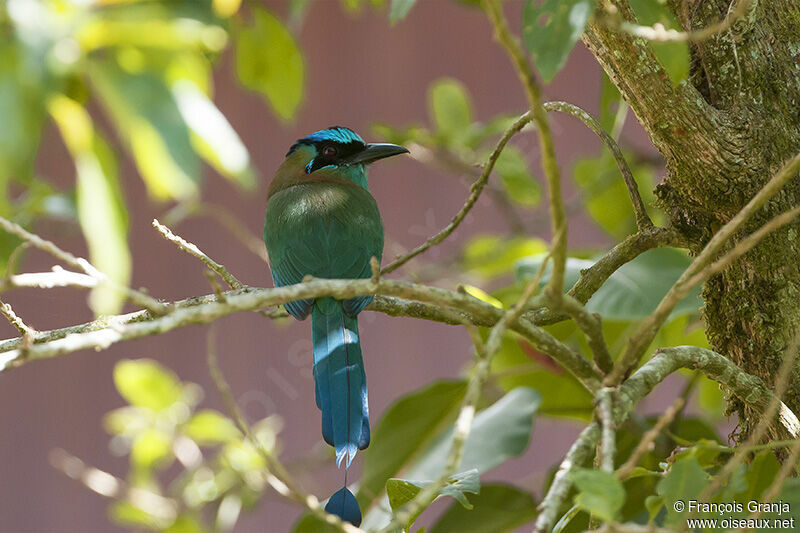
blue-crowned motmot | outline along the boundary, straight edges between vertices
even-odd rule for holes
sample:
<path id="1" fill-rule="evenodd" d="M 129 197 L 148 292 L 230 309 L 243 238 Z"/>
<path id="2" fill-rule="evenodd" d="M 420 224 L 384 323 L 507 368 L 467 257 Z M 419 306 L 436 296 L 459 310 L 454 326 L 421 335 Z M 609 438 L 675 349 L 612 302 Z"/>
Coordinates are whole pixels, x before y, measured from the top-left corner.
<path id="1" fill-rule="evenodd" d="M 379 211 L 367 185 L 367 168 L 373 161 L 408 152 L 404 147 L 391 144 L 367 144 L 352 130 L 338 126 L 321 130 L 299 140 L 291 147 L 268 189 L 264 237 L 275 287 L 300 283 L 307 274 L 317 278 L 346 279 L 370 278 L 371 274 L 371 257 L 381 259 L 384 241 L 384 231 Z M 316 402 L 321 412 L 323 439 L 335 449 L 338 466 L 344 459 L 348 468 L 358 449 L 366 449 L 370 439 L 366 379 L 356 316 L 373 300 L 371 295 L 344 300 L 327 297 L 289 302 L 284 308 L 299 321 L 311 314 Z M 361 522 L 361 514 L 354 496 L 345 486 L 330 498 L 325 510 L 357 525 Z"/>

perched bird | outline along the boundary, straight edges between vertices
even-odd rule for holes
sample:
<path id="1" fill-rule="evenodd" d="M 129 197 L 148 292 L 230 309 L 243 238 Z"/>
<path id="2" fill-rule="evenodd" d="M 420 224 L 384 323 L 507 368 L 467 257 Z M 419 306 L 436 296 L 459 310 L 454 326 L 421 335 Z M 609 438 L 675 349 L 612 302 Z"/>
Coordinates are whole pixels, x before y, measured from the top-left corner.
<path id="1" fill-rule="evenodd" d="M 353 130 L 337 126 L 315 132 L 292 145 L 269 187 L 265 219 L 264 238 L 269 257 L 271 273 L 276 287 L 300 283 L 307 274 L 319 278 L 369 278 L 371 274 L 371 257 L 381 259 L 384 241 L 384 230 L 377 204 L 367 188 L 367 166 L 377 160 L 408 152 L 404 147 L 391 144 L 367 144 Z M 287 311 L 299 321 L 311 314 L 316 402 L 321 412 L 322 438 L 335 449 L 338 466 L 344 461 L 347 469 L 359 449 L 366 449 L 370 439 L 366 379 L 356 316 L 372 301 L 373 296 L 363 296 L 341 301 L 330 297 L 293 301 L 284 305 Z M 358 526 L 362 517 L 357 502 L 344 483 L 344 487 L 330 498 L 325 509 Z"/>

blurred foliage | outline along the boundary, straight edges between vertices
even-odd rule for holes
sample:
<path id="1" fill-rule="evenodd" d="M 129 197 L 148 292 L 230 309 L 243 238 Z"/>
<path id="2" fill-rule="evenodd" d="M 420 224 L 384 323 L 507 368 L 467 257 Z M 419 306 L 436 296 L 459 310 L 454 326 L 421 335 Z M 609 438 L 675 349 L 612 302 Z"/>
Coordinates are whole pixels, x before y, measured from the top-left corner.
<path id="1" fill-rule="evenodd" d="M 525 45 L 534 58 L 536 66 L 546 82 L 550 82 L 566 63 L 567 57 L 581 36 L 595 6 L 593 0 L 530 0 L 526 0 L 523 9 L 523 39 Z"/>
<path id="2" fill-rule="evenodd" d="M 27 226 L 38 216 L 62 216 L 75 213 L 88 243 L 90 261 L 121 286 L 130 283 L 131 261 L 127 243 L 128 217 L 119 176 L 116 152 L 93 117 L 97 101 L 113 124 L 112 136 L 126 145 L 151 196 L 158 200 L 185 201 L 199 196 L 203 161 L 245 189 L 255 185 L 248 151 L 230 123 L 214 104 L 211 68 L 232 41 L 236 44 L 237 70 L 243 86 L 263 94 L 279 118 L 288 119 L 295 114 L 304 92 L 304 63 L 297 44 L 282 22 L 262 7 L 242 11 L 240 0 L 105 1 L 7 0 L 0 7 L 0 112 L 5 119 L 0 141 L 0 215 Z M 55 124 L 76 166 L 75 190 L 54 191 L 35 168 L 39 139 L 49 117 Z M 96 314 L 116 313 L 122 304 L 122 294 L 101 286 L 93 292 L 90 303 Z M 0 269 L 19 242 L 3 234 L 0 238 Z"/>
<path id="3" fill-rule="evenodd" d="M 117 524 L 135 530 L 192 533 L 232 530 L 242 512 L 253 507 L 259 500 L 266 487 L 264 459 L 250 441 L 246 439 L 228 417 L 212 409 L 198 409 L 203 393 L 198 385 L 181 381 L 171 372 L 153 360 L 121 360 L 114 368 L 114 384 L 127 405 L 108 412 L 103 423 L 111 436 L 110 449 L 117 454 L 127 454 L 130 461 L 128 475 L 116 482 L 117 490 L 106 490 L 89 475 L 81 476 L 88 488 L 111 498 L 110 517 Z M 278 453 L 277 436 L 283 423 L 274 415 L 253 425 L 254 435 L 266 449 Z M 97 471 L 90 468 L 97 480 L 102 479 Z M 114 479 L 108 474 L 102 473 L 105 479 Z"/>

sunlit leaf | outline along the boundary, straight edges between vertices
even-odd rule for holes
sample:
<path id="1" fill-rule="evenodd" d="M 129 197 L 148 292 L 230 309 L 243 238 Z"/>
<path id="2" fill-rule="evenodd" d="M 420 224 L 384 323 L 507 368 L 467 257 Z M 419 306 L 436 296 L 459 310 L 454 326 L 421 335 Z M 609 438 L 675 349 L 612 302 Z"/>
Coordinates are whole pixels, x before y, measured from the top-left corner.
<path id="1" fill-rule="evenodd" d="M 502 309 L 503 307 L 502 302 L 493 297 L 489 294 L 483 290 L 478 287 L 470 285 L 462 285 L 461 287 L 464 292 L 469 295 L 475 298 L 491 305 L 498 308 Z"/>
<path id="2" fill-rule="evenodd" d="M 437 491 L 435 500 L 442 496 L 452 497 L 462 506 L 467 509 L 473 509 L 472 505 L 467 498 L 466 493 L 478 494 L 480 490 L 480 483 L 478 471 L 475 469 L 450 476 L 446 486 Z M 412 500 L 427 486 L 432 482 L 428 481 L 416 481 L 392 478 L 386 481 L 386 490 L 390 505 L 393 511 L 397 511 Z M 406 529 L 416 521 L 419 513 L 410 517 L 404 525 Z"/>
<path id="3" fill-rule="evenodd" d="M 227 18 L 236 14 L 241 6 L 242 0 L 213 0 L 213 8 L 215 13 L 222 18 Z"/>
<path id="4" fill-rule="evenodd" d="M 564 65 L 572 49 L 582 35 L 593 9 L 593 0 L 546 0 L 542 2 L 535 0 L 526 0 L 523 10 L 523 37 L 525 45 L 534 58 L 537 67 L 545 81 L 550 82 Z"/>
<path id="5" fill-rule="evenodd" d="M 133 442 L 130 453 L 130 458 L 132 462 L 136 467 L 144 469 L 149 469 L 159 464 L 163 464 L 166 459 L 171 458 L 171 440 L 169 436 L 163 432 L 155 429 L 147 429 L 136 436 Z"/>
<path id="6" fill-rule="evenodd" d="M 159 199 L 180 199 L 195 195 L 199 191 L 195 182 L 200 179 L 200 166 L 191 143 L 188 129 L 171 93 L 165 82 L 153 73 L 128 74 L 111 63 L 106 63 L 92 70 L 92 79 L 98 89 L 106 108 L 130 146 L 139 171 L 153 196 Z"/>
<path id="7" fill-rule="evenodd" d="M 128 218 L 119 182 L 116 162 L 109 146 L 94 128 L 89 114 L 80 104 L 64 96 L 58 96 L 51 99 L 48 107 L 75 162 L 77 173 L 77 184 L 76 191 L 78 218 L 89 248 L 90 262 L 113 281 L 124 287 L 129 283 L 131 272 L 131 259 L 127 241 Z M 116 314 L 124 302 L 124 294 L 108 284 L 101 284 L 92 291 L 89 301 L 95 314 Z"/>
<path id="8" fill-rule="evenodd" d="M 230 441 L 241 436 L 240 432 L 232 421 L 216 411 L 209 409 L 197 412 L 183 427 L 183 432 L 190 438 L 202 445 L 211 445 Z"/>
<path id="9" fill-rule="evenodd" d="M 599 470 L 594 470 L 583 468 L 576 468 L 570 474 L 578 492 L 575 498 L 575 503 L 583 510 L 607 522 L 613 522 L 619 513 L 624 503 L 625 497 L 625 491 L 620 481 L 611 473 Z"/>
<path id="10" fill-rule="evenodd" d="M 430 533 L 508 533 L 529 522 L 537 515 L 536 503 L 530 494 L 512 486 L 497 484 L 490 484 L 481 486 L 479 495 L 470 496 L 470 501 L 475 507 L 471 510 L 454 503 L 431 528 Z"/>
<path id="11" fill-rule="evenodd" d="M 224 176 L 231 177 L 246 188 L 251 188 L 256 184 L 250 165 L 250 156 L 242 141 L 224 116 L 210 99 L 194 84 L 188 81 L 183 80 L 175 83 L 172 87 L 172 92 L 181 115 L 192 133 L 192 143 L 196 151 Z"/>
<path id="12" fill-rule="evenodd" d="M 110 516 L 113 521 L 123 525 L 137 527 L 144 527 L 148 529 L 159 529 L 168 526 L 169 521 L 155 516 L 140 508 L 126 501 L 121 500 L 113 502 L 109 509 Z"/>
<path id="13" fill-rule="evenodd" d="M 114 372 L 114 382 L 118 391 L 131 405 L 148 408 L 154 411 L 160 411 L 170 406 L 180 399 L 181 393 L 180 383 L 175 375 L 155 361 L 144 359 L 137 360 L 122 360 L 115 365 Z"/>
<path id="14" fill-rule="evenodd" d="M 390 3 L 389 19 L 391 24 L 395 24 L 405 18 L 417 0 L 391 0 Z"/>
<path id="15" fill-rule="evenodd" d="M 240 28 L 236 34 L 236 63 L 239 79 L 245 87 L 260 92 L 267 100 L 278 116 L 284 120 L 293 118 L 303 98 L 304 86 L 304 65 L 301 52 L 295 40 L 279 19 L 265 9 L 255 6 L 251 9 L 253 13 L 253 22 L 251 26 Z"/>

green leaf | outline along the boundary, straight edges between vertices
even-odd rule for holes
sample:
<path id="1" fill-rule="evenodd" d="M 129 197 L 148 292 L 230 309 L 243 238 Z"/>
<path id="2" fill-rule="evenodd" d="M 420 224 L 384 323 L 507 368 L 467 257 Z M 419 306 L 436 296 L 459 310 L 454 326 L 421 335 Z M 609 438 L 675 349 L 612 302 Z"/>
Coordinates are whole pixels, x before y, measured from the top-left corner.
<path id="1" fill-rule="evenodd" d="M 77 102 L 64 96 L 55 96 L 50 101 L 48 107 L 75 162 L 77 173 L 76 191 L 78 219 L 89 248 L 90 262 L 114 282 L 123 287 L 129 284 L 131 272 L 131 258 L 127 241 L 128 220 L 119 180 L 116 161 L 108 144 L 95 130 L 88 112 Z M 90 304 L 95 314 L 114 314 L 120 311 L 124 302 L 124 293 L 107 284 L 101 284 L 91 292 Z"/>
<path id="2" fill-rule="evenodd" d="M 575 504 L 585 511 L 597 517 L 606 522 L 614 522 L 625 502 L 625 491 L 620 481 L 611 473 L 605 471 L 582 468 L 576 468 L 570 473 L 578 492 L 575 498 Z"/>
<path id="3" fill-rule="evenodd" d="M 473 122 L 472 105 L 467 91 L 461 82 L 448 78 L 442 78 L 433 83 L 429 90 L 429 110 L 438 134 L 447 142 L 460 142 L 466 137 Z"/>
<path id="4" fill-rule="evenodd" d="M 393 25 L 405 18 L 417 0 L 391 0 L 389 15 L 390 24 Z"/>
<path id="5" fill-rule="evenodd" d="M 474 419 L 469 436 L 465 444 L 460 469 L 475 469 L 483 473 L 522 453 L 527 447 L 529 442 L 535 415 L 541 402 L 541 396 L 531 388 L 520 387 L 511 391 L 489 407 L 477 413 Z M 423 459 L 408 471 L 408 477 L 414 479 L 430 479 L 438 475 L 445 464 L 452 440 L 452 429 L 423 455 Z"/>
<path id="6" fill-rule="evenodd" d="M 515 146 L 506 146 L 496 163 L 495 169 L 503 184 L 510 199 L 519 204 L 526 206 L 535 206 L 541 201 L 541 190 L 538 182 L 534 179 L 529 170 L 528 163 L 522 153 Z"/>
<path id="7" fill-rule="evenodd" d="M 131 447 L 130 456 L 131 461 L 136 467 L 144 469 L 150 469 L 155 466 L 165 464 L 166 460 L 171 458 L 171 451 L 172 443 L 170 437 L 165 433 L 156 429 L 147 429 L 136 436 Z"/>
<path id="8" fill-rule="evenodd" d="M 302 54 L 296 41 L 280 20 L 267 10 L 253 5 L 253 25 L 239 29 L 236 33 L 236 68 L 241 83 L 247 88 L 261 93 L 279 117 L 284 121 L 293 118 L 303 98 L 305 70 Z"/>
<path id="9" fill-rule="evenodd" d="M 598 313 L 606 320 L 636 320 L 648 316 L 656 307 L 666 293 L 691 262 L 685 254 L 677 250 L 665 248 L 646 251 L 614 272 L 587 303 L 586 307 L 589 312 Z M 695 289 L 677 304 L 671 315 L 673 318 L 689 314 L 696 314 L 700 308 L 699 287 Z M 579 279 L 581 270 L 592 266 L 594 261 L 571 258 L 567 261 L 565 289 L 569 288 Z M 531 280 L 545 256 L 541 255 L 517 262 L 517 278 L 521 280 Z M 542 278 L 542 287 L 549 279 L 549 264 L 548 271 Z"/>
<path id="10" fill-rule="evenodd" d="M 109 508 L 109 513 L 112 521 L 127 526 L 137 528 L 144 528 L 152 530 L 158 530 L 168 526 L 170 521 L 152 515 L 146 511 L 126 501 L 120 500 L 112 503 Z"/>
<path id="11" fill-rule="evenodd" d="M 684 42 L 650 42 L 653 52 L 672 80 L 674 85 L 688 77 L 690 62 L 690 56 L 688 44 Z M 662 25 L 666 28 L 682 31 L 682 28 L 666 2 L 650 0 L 631 0 L 631 6 L 637 16 L 639 23 L 648 26 L 652 26 L 657 23 Z"/>
<path id="12" fill-rule="evenodd" d="M 450 477 L 447 485 L 438 491 L 434 501 L 442 496 L 449 496 L 453 498 L 466 509 L 472 510 L 473 506 L 467 498 L 465 493 L 479 494 L 480 490 L 480 484 L 478 471 L 474 469 L 469 471 L 456 474 Z M 393 478 L 386 481 L 386 490 L 392 510 L 396 512 L 416 497 L 431 481 L 414 481 Z M 417 514 L 410 517 L 408 522 L 402 526 L 407 530 L 415 521 L 424 508 Z"/>
<path id="13" fill-rule="evenodd" d="M 517 237 L 509 239 L 496 235 L 483 234 L 471 238 L 462 253 L 463 269 L 477 273 L 483 277 L 490 278 L 507 274 L 513 269 L 516 262 L 533 255 L 544 253 L 547 249 L 546 243 L 539 239 L 530 239 L 522 237 Z"/>
<path id="14" fill-rule="evenodd" d="M 179 400 L 181 396 L 181 388 L 180 383 L 175 375 L 155 361 L 144 359 L 137 360 L 122 360 L 115 365 L 113 378 L 115 385 L 121 396 L 132 405 L 158 411 L 164 410 Z"/>
<path id="15" fill-rule="evenodd" d="M 232 421 L 218 412 L 210 409 L 205 409 L 195 414 L 182 428 L 185 435 L 201 445 L 212 445 L 226 442 L 241 437 L 241 433 Z"/>
<path id="16" fill-rule="evenodd" d="M 185 199 L 198 193 L 196 182 L 200 180 L 200 166 L 190 140 L 190 134 L 171 92 L 162 78 L 151 72 L 132 74 L 109 62 L 105 62 L 91 70 L 92 79 L 108 112 L 114 120 L 119 131 L 130 146 L 139 171 L 151 194 L 158 199 Z"/>
<path id="17" fill-rule="evenodd" d="M 531 495 L 513 486 L 498 484 L 490 484 L 481 486 L 480 494 L 469 498 L 475 509 L 469 510 L 460 505 L 453 504 L 431 528 L 430 533 L 505 533 L 513 531 L 518 527 L 530 522 L 537 514 L 536 504 Z"/>
<path id="18" fill-rule="evenodd" d="M 191 140 L 195 151 L 224 176 L 232 178 L 241 185 L 249 189 L 254 188 L 255 180 L 251 167 L 249 153 L 238 135 L 224 116 L 206 94 L 195 84 L 186 80 L 180 80 L 172 85 L 172 92 L 181 115 L 192 133 Z"/>
<path id="19" fill-rule="evenodd" d="M 402 397 L 391 406 L 382 417 L 372 435 L 370 447 L 364 452 L 364 463 L 358 495 L 359 502 L 364 509 L 382 490 L 387 480 L 406 466 L 418 450 L 430 444 L 431 440 L 443 429 L 445 422 L 453 419 L 466 391 L 465 381 L 440 381 Z"/>
<path id="20" fill-rule="evenodd" d="M 547 83 L 564 67 L 568 56 L 582 34 L 593 10 L 593 0 L 546 0 L 540 4 L 538 0 L 527 0 L 523 9 L 523 38 L 525 46 L 534 58 L 536 66 Z"/>
<path id="21" fill-rule="evenodd" d="M 707 483 L 707 475 L 693 456 L 675 462 L 665 476 L 658 484 L 656 488 L 657 494 L 662 496 L 667 510 L 667 522 L 672 525 L 677 525 L 685 518 L 684 514 L 674 509 L 674 503 L 679 500 L 687 502 L 698 497 L 703 490 Z"/>
<path id="22" fill-rule="evenodd" d="M 648 511 L 649 515 L 649 520 L 652 521 L 656 518 L 665 504 L 663 496 L 653 495 L 649 495 L 645 500 L 645 506 Z"/>

